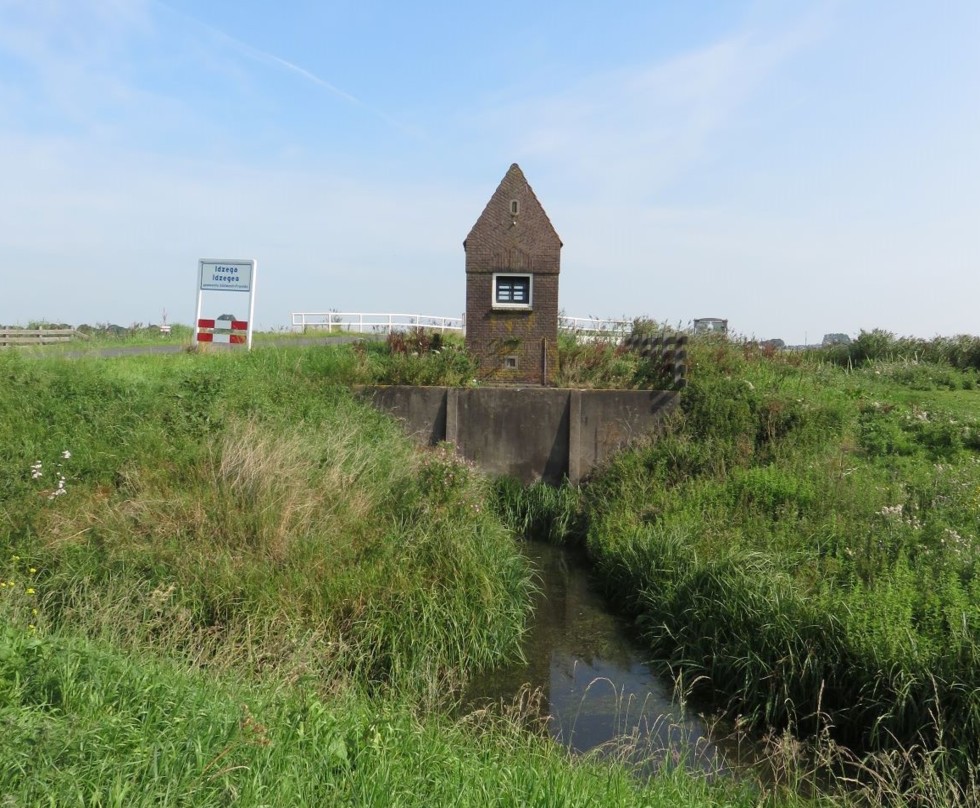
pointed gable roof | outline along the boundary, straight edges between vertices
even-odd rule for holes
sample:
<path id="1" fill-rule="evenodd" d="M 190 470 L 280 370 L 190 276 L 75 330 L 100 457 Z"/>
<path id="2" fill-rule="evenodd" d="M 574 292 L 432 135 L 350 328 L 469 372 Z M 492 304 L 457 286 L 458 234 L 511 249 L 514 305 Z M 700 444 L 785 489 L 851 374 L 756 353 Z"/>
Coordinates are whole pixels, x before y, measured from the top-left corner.
<path id="1" fill-rule="evenodd" d="M 470 272 L 470 259 L 478 256 L 484 261 L 494 256 L 504 256 L 518 253 L 530 258 L 531 262 L 542 268 L 555 261 L 555 272 L 562 243 L 549 218 L 518 164 L 514 163 L 510 167 L 463 243 L 467 254 L 467 268 Z M 513 213 L 512 205 L 517 202 L 517 214 Z"/>

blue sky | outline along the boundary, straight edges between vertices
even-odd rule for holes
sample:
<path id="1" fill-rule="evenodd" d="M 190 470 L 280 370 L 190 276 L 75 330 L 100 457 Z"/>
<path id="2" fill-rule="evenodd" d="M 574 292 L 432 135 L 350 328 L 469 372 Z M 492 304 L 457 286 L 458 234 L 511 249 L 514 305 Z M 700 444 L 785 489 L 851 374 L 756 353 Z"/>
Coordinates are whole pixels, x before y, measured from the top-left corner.
<path id="1" fill-rule="evenodd" d="M 466 303 L 463 240 L 512 161 L 520 164 L 563 240 L 560 306 L 569 316 L 645 316 L 681 326 L 700 316 L 725 316 L 736 333 L 797 343 L 876 327 L 922 337 L 980 332 L 980 4 L 973 0 L 936 1 L 589 2 L 300 0 L 0 0 L 0 322 L 157 322 L 165 308 L 172 323 L 193 320 L 198 258 L 257 259 L 256 327 L 287 327 L 291 311 L 360 311 L 460 315 Z M 205 315 L 245 309 L 245 296 L 216 292 L 205 297 Z"/>

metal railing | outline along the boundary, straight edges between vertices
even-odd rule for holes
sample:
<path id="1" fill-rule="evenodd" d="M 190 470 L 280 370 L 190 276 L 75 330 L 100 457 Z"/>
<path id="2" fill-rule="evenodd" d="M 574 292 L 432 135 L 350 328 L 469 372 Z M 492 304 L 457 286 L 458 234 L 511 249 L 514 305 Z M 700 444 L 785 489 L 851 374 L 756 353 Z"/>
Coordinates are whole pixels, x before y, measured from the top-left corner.
<path id="1" fill-rule="evenodd" d="M 418 314 L 345 312 L 332 312 L 292 313 L 292 328 L 301 332 L 310 329 L 343 332 L 385 334 L 419 328 L 444 332 L 449 331 L 464 332 L 464 321 L 462 317 L 448 317 Z"/>
<path id="2" fill-rule="evenodd" d="M 633 320 L 601 318 L 595 317 L 570 317 L 559 314 L 558 323 L 559 330 L 573 333 L 580 337 L 595 339 L 606 337 L 613 339 L 620 339 L 626 337 L 632 330 Z"/>
<path id="3" fill-rule="evenodd" d="M 346 312 L 328 311 L 311 313 L 293 312 L 291 316 L 293 330 L 304 331 L 309 329 L 344 332 L 384 334 L 416 328 L 421 328 L 443 332 L 452 331 L 463 333 L 465 329 L 465 318 L 415 314 Z M 630 333 L 633 324 L 633 320 L 590 317 L 571 317 L 560 315 L 558 319 L 558 330 L 574 333 L 584 340 L 608 338 L 621 339 Z"/>

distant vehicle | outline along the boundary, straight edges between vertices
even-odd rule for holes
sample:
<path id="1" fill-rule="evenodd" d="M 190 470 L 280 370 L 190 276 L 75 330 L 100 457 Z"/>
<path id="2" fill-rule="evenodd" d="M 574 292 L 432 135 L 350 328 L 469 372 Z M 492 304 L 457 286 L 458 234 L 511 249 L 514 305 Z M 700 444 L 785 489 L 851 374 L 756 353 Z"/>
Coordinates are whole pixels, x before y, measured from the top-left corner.
<path id="1" fill-rule="evenodd" d="M 824 335 L 821 345 L 824 347 L 839 345 L 848 345 L 851 343 L 851 339 L 846 333 L 829 333 Z"/>
<path id="2" fill-rule="evenodd" d="M 693 329 L 695 334 L 706 334 L 710 333 L 727 334 L 728 328 L 728 320 L 720 318 L 698 318 L 693 321 Z"/>

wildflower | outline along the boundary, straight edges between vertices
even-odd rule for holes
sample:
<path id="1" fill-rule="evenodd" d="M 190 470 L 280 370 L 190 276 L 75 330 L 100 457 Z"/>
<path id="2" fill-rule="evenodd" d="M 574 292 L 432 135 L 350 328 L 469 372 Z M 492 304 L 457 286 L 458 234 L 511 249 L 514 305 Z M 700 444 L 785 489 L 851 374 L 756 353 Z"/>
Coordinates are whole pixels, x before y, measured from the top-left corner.
<path id="1" fill-rule="evenodd" d="M 31 479 L 39 479 L 42 475 L 42 463 L 39 459 L 38 461 L 31 465 Z"/>
<path id="2" fill-rule="evenodd" d="M 71 458 L 71 452 L 67 450 L 66 450 L 62 452 L 61 457 L 66 460 Z"/>
<path id="3" fill-rule="evenodd" d="M 28 587 L 25 591 L 27 595 L 32 595 L 36 594 L 36 590 L 32 587 Z"/>
<path id="4" fill-rule="evenodd" d="M 59 474 L 59 477 L 56 489 L 49 494 L 48 499 L 52 500 L 57 497 L 67 493 L 65 486 L 66 481 L 64 476 Z"/>
<path id="5" fill-rule="evenodd" d="M 36 568 L 32 567 L 30 568 L 29 569 L 29 573 L 32 574 L 36 574 L 37 570 Z"/>

